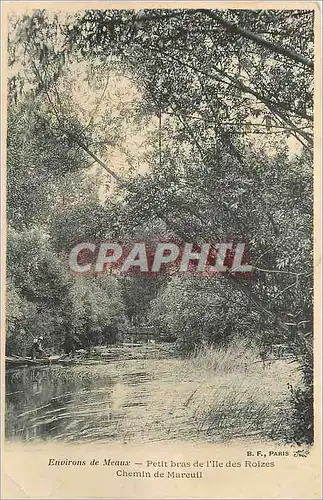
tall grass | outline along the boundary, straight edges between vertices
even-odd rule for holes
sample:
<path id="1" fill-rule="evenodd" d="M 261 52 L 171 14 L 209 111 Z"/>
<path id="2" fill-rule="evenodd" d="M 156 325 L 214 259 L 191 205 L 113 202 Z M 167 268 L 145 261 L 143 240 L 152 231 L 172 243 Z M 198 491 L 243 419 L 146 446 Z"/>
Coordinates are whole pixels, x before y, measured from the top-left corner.
<path id="1" fill-rule="evenodd" d="M 193 352 L 189 357 L 189 361 L 197 367 L 201 369 L 215 371 L 219 374 L 224 373 L 258 371 L 261 364 L 261 361 L 259 357 L 259 351 L 256 346 L 245 341 L 239 340 L 225 347 L 204 346 Z"/>
<path id="2" fill-rule="evenodd" d="M 264 369 L 257 348 L 244 341 L 238 341 L 224 348 L 204 347 L 191 355 L 187 363 L 199 372 L 203 372 L 205 378 L 199 389 L 199 395 L 195 397 L 194 417 L 196 422 L 198 433 L 209 435 L 215 440 L 226 440 L 232 438 L 241 438 L 255 436 L 259 439 L 285 441 L 290 434 L 292 408 L 290 398 L 289 385 L 299 385 L 299 374 L 295 366 L 284 360 L 272 362 L 267 362 Z"/>

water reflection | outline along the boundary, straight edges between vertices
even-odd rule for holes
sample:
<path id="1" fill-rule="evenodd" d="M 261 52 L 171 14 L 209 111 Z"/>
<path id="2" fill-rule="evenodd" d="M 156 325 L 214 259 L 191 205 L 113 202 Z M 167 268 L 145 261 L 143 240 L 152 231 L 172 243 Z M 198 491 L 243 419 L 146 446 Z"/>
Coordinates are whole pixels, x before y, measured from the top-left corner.
<path id="1" fill-rule="evenodd" d="M 69 368 L 59 367 L 39 367 L 10 370 L 6 371 L 6 439 L 17 439 L 30 440 L 39 438 L 44 439 L 84 440 L 111 439 L 117 437 L 118 422 L 123 416 L 120 410 L 122 405 L 116 405 L 111 396 L 112 392 L 116 390 L 122 395 L 122 391 L 116 382 L 109 376 L 97 379 L 67 377 L 65 372 Z"/>

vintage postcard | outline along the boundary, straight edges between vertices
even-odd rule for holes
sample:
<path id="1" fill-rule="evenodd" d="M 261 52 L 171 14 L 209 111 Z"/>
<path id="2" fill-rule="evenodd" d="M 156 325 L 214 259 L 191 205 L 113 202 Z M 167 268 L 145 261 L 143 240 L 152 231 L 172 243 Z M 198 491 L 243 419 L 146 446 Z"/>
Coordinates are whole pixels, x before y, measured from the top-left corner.
<path id="1" fill-rule="evenodd" d="M 321 105 L 321 2 L 16 2 L 2 2 L 2 372 L 2 498 L 63 499 L 99 498 L 148 499 L 317 499 L 321 498 L 321 181 L 322 136 Z"/>

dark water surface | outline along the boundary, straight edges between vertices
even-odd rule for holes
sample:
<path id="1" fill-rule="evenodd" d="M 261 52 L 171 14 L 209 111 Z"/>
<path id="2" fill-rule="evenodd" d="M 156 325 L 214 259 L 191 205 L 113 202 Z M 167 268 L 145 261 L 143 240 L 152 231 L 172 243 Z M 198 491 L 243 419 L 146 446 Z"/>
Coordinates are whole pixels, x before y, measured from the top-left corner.
<path id="1" fill-rule="evenodd" d="M 118 438 L 118 427 L 120 420 L 124 418 L 126 412 L 123 404 L 116 404 L 116 395 L 125 390 L 129 390 L 129 386 L 138 385 L 147 380 L 149 374 L 141 373 L 126 374 L 120 379 L 116 379 L 110 374 L 105 374 L 102 366 L 103 376 L 92 378 L 79 373 L 75 374 L 72 367 L 46 367 L 11 369 L 6 371 L 6 426 L 5 430 L 7 439 L 29 440 L 40 439 L 87 440 L 112 440 Z M 145 404 L 142 402 L 134 400 L 126 402 L 128 407 Z M 91 371 L 91 366 L 86 368 Z M 96 366 L 97 371 L 100 367 Z"/>

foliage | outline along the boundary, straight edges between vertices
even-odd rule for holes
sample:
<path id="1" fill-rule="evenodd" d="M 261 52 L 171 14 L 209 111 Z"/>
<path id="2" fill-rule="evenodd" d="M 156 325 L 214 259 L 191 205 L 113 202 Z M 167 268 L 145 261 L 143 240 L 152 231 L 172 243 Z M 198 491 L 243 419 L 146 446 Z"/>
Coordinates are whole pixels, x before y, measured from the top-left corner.
<path id="1" fill-rule="evenodd" d="M 36 110 L 39 104 L 29 100 L 16 106 L 10 105 L 8 111 L 7 150 L 7 214 L 11 226 L 17 229 L 31 228 L 34 224 L 42 224 L 47 222 L 54 200 L 55 185 L 59 181 L 58 177 L 67 171 L 73 171 L 79 169 L 85 156 L 72 145 L 53 134 L 44 121 L 44 110 Z"/>
<path id="2" fill-rule="evenodd" d="M 150 316 L 150 321 L 164 332 L 177 337 L 177 347 L 180 353 L 187 354 L 194 352 L 202 346 L 209 348 L 213 345 L 219 347 L 234 342 L 236 338 L 245 339 L 253 338 L 254 343 L 259 345 L 263 335 L 271 335 L 271 343 L 275 337 L 272 326 L 264 321 L 245 300 L 243 293 L 236 293 L 225 278 L 214 279 L 191 277 L 187 277 L 183 279 L 178 278 L 170 281 L 166 286 L 162 287 L 152 305 Z"/>
<path id="3" fill-rule="evenodd" d="M 125 322 L 124 307 L 122 299 L 122 290 L 118 281 L 114 278 L 88 278 L 76 277 L 71 292 L 73 308 L 71 312 L 71 329 L 76 332 L 76 341 L 83 347 L 89 348 L 93 345 L 98 345 L 109 340 L 108 335 L 112 329 L 117 335 L 119 330 Z"/>
<path id="4" fill-rule="evenodd" d="M 118 56 L 138 76 L 148 108 L 158 113 L 159 109 L 185 119 L 191 116 L 190 127 L 203 133 L 214 130 L 219 134 L 224 129 L 234 133 L 242 129 L 246 132 L 254 127 L 259 132 L 273 132 L 282 127 L 305 143 L 311 142 L 310 133 L 313 100 L 311 94 L 313 58 L 313 11 L 283 11 L 209 10 L 205 9 L 173 10 L 146 9 L 133 15 L 130 11 L 101 11 L 90 10 L 78 16 L 77 22 L 70 20 L 68 27 L 68 34 L 71 45 L 79 48 L 84 55 L 89 53 L 105 59 L 110 53 Z"/>
<path id="5" fill-rule="evenodd" d="M 19 232 L 13 230 L 9 232 L 8 245 L 8 268 L 9 278 L 7 292 L 7 353 L 28 354 L 34 337 L 44 335 L 44 350 L 68 350 L 78 347 L 88 348 L 107 339 L 110 329 L 117 333 L 125 321 L 122 291 L 119 282 L 112 278 L 103 279 L 71 277 L 43 234 L 37 230 Z"/>
<path id="6" fill-rule="evenodd" d="M 51 250 L 45 237 L 40 231 L 35 230 L 19 232 L 11 230 L 8 235 L 7 260 L 9 284 L 8 289 L 9 305 L 7 314 L 8 330 L 8 339 L 7 348 L 8 352 L 20 352 L 25 353 L 29 351 L 33 338 L 47 333 L 46 347 L 51 348 L 56 344 L 62 325 L 62 318 L 66 311 L 66 302 L 68 295 L 68 278 L 59 260 Z"/>

